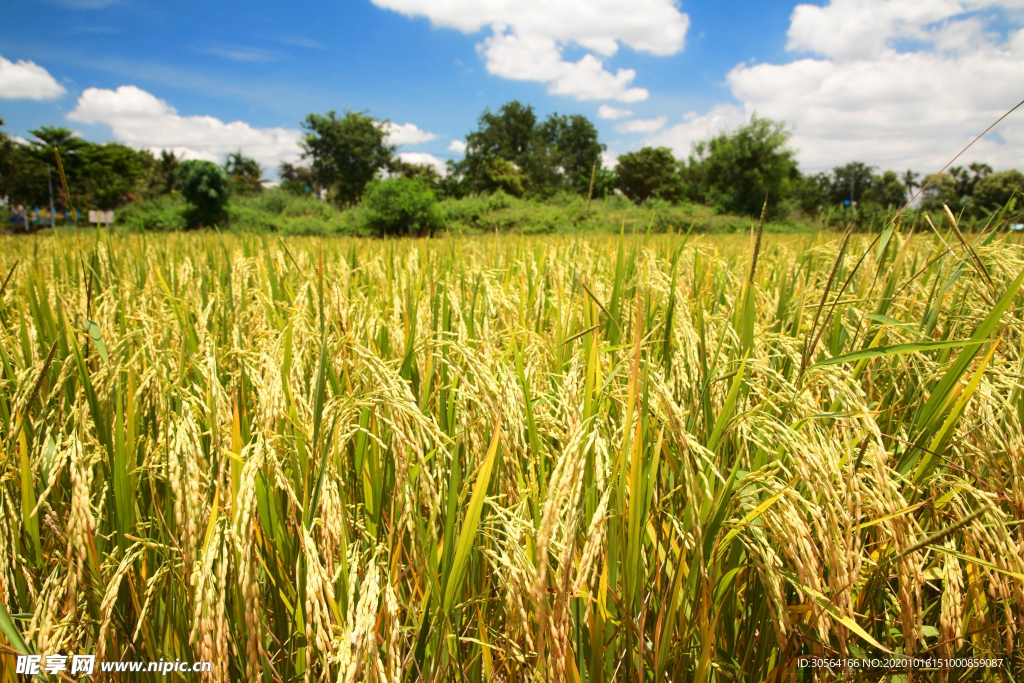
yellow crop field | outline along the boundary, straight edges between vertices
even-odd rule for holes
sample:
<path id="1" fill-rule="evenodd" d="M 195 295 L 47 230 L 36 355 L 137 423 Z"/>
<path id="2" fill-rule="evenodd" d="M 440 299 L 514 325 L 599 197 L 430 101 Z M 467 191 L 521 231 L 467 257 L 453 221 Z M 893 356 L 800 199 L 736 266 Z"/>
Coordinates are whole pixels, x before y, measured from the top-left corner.
<path id="1" fill-rule="evenodd" d="M 733 237 L 666 235 L 496 237 L 366 241 L 203 234 L 0 237 L 0 459 L 0 682 L 15 682 L 14 654 L 93 653 L 99 660 L 212 662 L 208 674 L 104 673 L 99 680 L 400 681 L 800 681 L 908 675 L 904 659 L 953 660 L 953 668 L 916 666 L 910 680 L 1021 680 L 1024 613 L 1024 246 L 1005 234 L 965 234 L 950 223 L 936 231 Z"/>

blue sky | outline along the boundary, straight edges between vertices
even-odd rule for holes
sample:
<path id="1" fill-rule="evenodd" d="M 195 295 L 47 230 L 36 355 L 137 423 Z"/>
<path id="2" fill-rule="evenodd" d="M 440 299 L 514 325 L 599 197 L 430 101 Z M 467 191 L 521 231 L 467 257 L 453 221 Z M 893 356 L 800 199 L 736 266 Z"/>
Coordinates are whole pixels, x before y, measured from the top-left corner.
<path id="1" fill-rule="evenodd" d="M 1024 38 L 1020 33 L 1020 0 L 833 0 L 812 5 L 789 2 L 673 2 L 669 0 L 368 0 L 293 5 L 265 2 L 150 2 L 142 0 L 55 0 L 6 4 L 0 13 L 0 111 L 8 133 L 22 136 L 38 125 L 66 125 L 97 141 L 116 139 L 137 147 L 173 148 L 193 157 L 221 158 L 228 147 L 240 147 L 269 166 L 295 157 L 299 122 L 307 112 L 360 109 L 404 127 L 393 132 L 403 151 L 423 160 L 451 158 L 482 110 L 515 98 L 535 106 L 539 113 L 583 113 L 595 122 L 612 156 L 649 144 L 665 145 L 685 157 L 694 141 L 741 124 L 755 111 L 791 124 L 802 166 L 813 172 L 857 158 L 882 167 L 933 171 L 1008 108 L 1024 98 Z M 969 155 L 998 167 L 1017 166 L 1024 128 L 1013 120 Z"/>

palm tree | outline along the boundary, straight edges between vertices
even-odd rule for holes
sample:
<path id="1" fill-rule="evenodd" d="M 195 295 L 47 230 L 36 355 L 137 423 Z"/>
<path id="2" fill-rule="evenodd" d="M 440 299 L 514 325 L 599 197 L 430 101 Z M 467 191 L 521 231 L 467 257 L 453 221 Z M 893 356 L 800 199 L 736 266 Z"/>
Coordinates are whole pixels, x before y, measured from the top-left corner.
<path id="1" fill-rule="evenodd" d="M 968 166 L 973 175 L 968 184 L 968 192 L 972 197 L 974 188 L 978 181 L 993 172 L 992 167 L 985 163 L 975 162 Z"/>
<path id="2" fill-rule="evenodd" d="M 181 159 L 175 155 L 173 151 L 169 150 L 162 150 L 159 158 L 157 161 L 157 179 L 156 184 L 161 193 L 168 194 L 173 190 L 176 178 L 176 171 L 180 163 Z"/>
<path id="3" fill-rule="evenodd" d="M 970 171 L 974 174 L 974 179 L 979 179 L 984 177 L 993 172 L 992 167 L 986 163 L 974 162 L 969 167 Z"/>
<path id="4" fill-rule="evenodd" d="M 246 193 L 258 192 L 262 190 L 262 178 L 263 170 L 261 166 L 256 160 L 244 156 L 241 150 L 235 153 L 228 153 L 224 168 L 232 178 L 237 190 Z"/>
<path id="5" fill-rule="evenodd" d="M 907 171 L 902 175 L 901 179 L 907 190 L 908 197 L 913 197 L 913 192 L 915 187 L 921 187 L 918 182 L 920 175 L 908 168 Z"/>
<path id="6" fill-rule="evenodd" d="M 963 167 L 956 166 L 950 168 L 948 172 L 954 179 L 956 186 L 956 192 L 958 196 L 963 197 L 970 195 L 970 175 L 967 169 Z"/>

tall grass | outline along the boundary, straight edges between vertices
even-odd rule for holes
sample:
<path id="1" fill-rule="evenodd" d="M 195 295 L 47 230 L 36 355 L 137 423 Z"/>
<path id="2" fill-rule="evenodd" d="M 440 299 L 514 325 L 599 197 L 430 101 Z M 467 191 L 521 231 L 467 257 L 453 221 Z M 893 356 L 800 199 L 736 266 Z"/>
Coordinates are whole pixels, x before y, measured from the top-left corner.
<path id="1" fill-rule="evenodd" d="M 213 661 L 212 681 L 790 681 L 830 675 L 796 667 L 800 655 L 1002 657 L 1002 670 L 917 672 L 913 680 L 1019 680 L 1024 609 L 1024 459 L 1023 248 L 1005 237 L 963 234 L 948 224 L 932 235 L 886 231 L 873 242 L 856 237 L 515 237 L 373 242 L 197 235 L 0 238 L 0 277 L 14 270 L 0 298 L 0 477 L 0 627 L 6 639 L 0 681 L 14 681 L 12 653 L 97 653 L 104 659 Z"/>

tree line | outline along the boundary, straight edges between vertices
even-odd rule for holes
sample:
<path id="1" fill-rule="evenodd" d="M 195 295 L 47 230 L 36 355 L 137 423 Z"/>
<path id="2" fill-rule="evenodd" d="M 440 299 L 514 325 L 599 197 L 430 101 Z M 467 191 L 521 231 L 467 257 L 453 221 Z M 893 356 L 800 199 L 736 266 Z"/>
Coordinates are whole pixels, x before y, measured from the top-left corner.
<path id="1" fill-rule="evenodd" d="M 703 203 L 727 214 L 758 215 L 767 200 L 767 217 L 774 220 L 797 212 L 812 218 L 827 210 L 859 212 L 902 206 L 921 185 L 927 185 L 921 207 L 941 210 L 942 203 L 973 216 L 984 216 L 1002 206 L 1024 186 L 1024 175 L 1015 170 L 995 172 L 988 165 L 977 163 L 922 178 L 911 169 L 901 174 L 854 162 L 817 174 L 801 174 L 785 123 L 755 116 L 746 125 L 695 144 L 687 159 L 678 159 L 667 147 L 647 147 L 619 156 L 614 170 L 601 165 L 606 148 L 592 122 L 584 116 L 552 114 L 541 120 L 531 106 L 513 101 L 479 115 L 477 128 L 467 135 L 464 158 L 447 162 L 447 173 L 401 160 L 387 138 L 386 123 L 364 112 L 308 114 L 302 122 L 302 162 L 281 164 L 277 170 L 284 191 L 324 198 L 341 207 L 354 206 L 372 193 L 400 203 L 412 195 L 425 204 L 437 197 L 459 197 L 497 192 L 542 200 L 563 192 L 597 199 L 618 192 L 639 204 L 651 200 Z M 59 151 L 75 207 L 109 209 L 137 200 L 179 191 L 195 208 L 195 224 L 215 222 L 230 195 L 262 192 L 264 168 L 241 151 L 229 155 L 223 166 L 203 161 L 182 161 L 166 150 L 158 156 L 116 143 L 95 144 L 81 139 L 65 128 L 45 126 L 31 132 L 35 140 L 19 144 L 0 132 L 0 194 L 10 205 L 47 206 L 52 195 L 57 211 L 68 209 L 62 191 L 55 185 L 54 148 Z M 395 186 L 385 190 L 375 189 L 381 182 Z"/>

